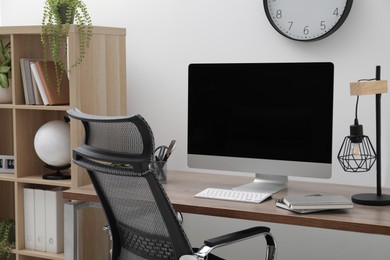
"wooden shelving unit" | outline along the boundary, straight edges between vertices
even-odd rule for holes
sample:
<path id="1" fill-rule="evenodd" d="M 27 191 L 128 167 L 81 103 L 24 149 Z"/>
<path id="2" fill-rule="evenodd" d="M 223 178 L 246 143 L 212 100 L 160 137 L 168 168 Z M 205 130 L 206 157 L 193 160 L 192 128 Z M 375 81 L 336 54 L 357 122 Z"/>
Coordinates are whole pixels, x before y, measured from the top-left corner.
<path id="1" fill-rule="evenodd" d="M 0 172 L 0 218 L 12 217 L 16 221 L 16 248 L 12 257 L 19 260 L 54 259 L 59 260 L 64 258 L 63 253 L 53 254 L 32 250 L 26 250 L 24 244 L 24 212 L 23 187 L 34 184 L 38 184 L 50 186 L 76 187 L 89 183 L 88 176 L 73 164 L 70 169 L 72 180 L 51 181 L 41 179 L 44 174 L 50 172 L 35 153 L 33 142 L 36 131 L 45 123 L 52 120 L 63 120 L 67 109 L 74 107 L 78 108 L 87 113 L 105 115 L 123 115 L 127 114 L 126 101 L 126 64 L 125 41 L 126 33 L 125 29 L 94 26 L 92 39 L 84 60 L 81 65 L 71 70 L 69 76 L 70 106 L 50 106 L 26 105 L 25 101 L 20 68 L 20 58 L 43 58 L 43 51 L 40 39 L 41 26 L 9 26 L 0 28 L 0 38 L 6 42 L 11 42 L 12 60 L 12 104 L 0 104 L 0 155 L 13 155 L 15 159 L 15 170 L 13 174 Z M 78 35 L 76 26 L 71 26 L 68 41 L 68 48 L 69 62 L 73 64 L 79 52 L 78 45 Z M 80 143 L 82 136 L 82 128 L 78 122 L 71 120 L 71 148 L 75 147 Z M 98 259 L 85 252 L 85 259 Z M 83 219 L 89 219 L 88 215 Z M 101 253 L 97 249 L 97 254 Z"/>

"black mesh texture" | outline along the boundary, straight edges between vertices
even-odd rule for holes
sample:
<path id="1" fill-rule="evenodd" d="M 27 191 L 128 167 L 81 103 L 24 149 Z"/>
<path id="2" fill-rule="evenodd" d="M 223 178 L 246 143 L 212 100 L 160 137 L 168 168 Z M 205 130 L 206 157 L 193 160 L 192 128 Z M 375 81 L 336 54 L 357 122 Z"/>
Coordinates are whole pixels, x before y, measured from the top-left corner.
<path id="1" fill-rule="evenodd" d="M 150 239 L 150 235 L 146 234 L 141 234 L 135 230 L 131 228 L 121 224 L 119 224 L 119 231 L 120 229 L 122 243 L 125 248 L 129 250 L 133 250 L 135 249 L 138 253 L 140 255 L 156 257 L 160 259 L 174 259 L 174 252 L 172 244 L 167 237 L 160 237 L 156 236 L 152 239 Z"/>
<path id="2" fill-rule="evenodd" d="M 153 195 L 148 182 L 143 174 L 139 173 L 133 173 L 128 167 L 114 166 L 106 166 L 86 159 L 82 159 L 74 162 L 83 167 L 87 168 L 97 181 L 102 191 L 103 195 L 106 199 L 112 212 L 115 217 L 116 224 L 120 235 L 121 247 L 121 255 L 119 259 L 127 260 L 134 259 L 177 259 L 179 258 L 175 253 L 172 239 L 178 239 L 170 237 L 168 230 Z M 183 231 L 189 253 L 192 252 L 190 245 Z M 176 225 L 180 225 L 178 221 Z"/>
<path id="3" fill-rule="evenodd" d="M 98 122 L 89 122 L 89 127 L 90 129 L 87 144 L 96 148 L 107 150 L 120 153 L 138 154 L 142 154 L 143 148 L 142 138 L 137 128 L 133 123 L 129 122 L 118 122 L 114 123 Z"/>
<path id="4" fill-rule="evenodd" d="M 110 175 L 99 172 L 95 172 L 97 178 L 102 188 L 111 207 L 111 209 L 116 219 L 121 239 L 121 245 L 128 250 L 147 257 L 158 257 L 162 259 L 174 259 L 172 246 L 169 242 L 169 235 L 147 182 L 145 178 L 134 177 L 114 175 Z"/>

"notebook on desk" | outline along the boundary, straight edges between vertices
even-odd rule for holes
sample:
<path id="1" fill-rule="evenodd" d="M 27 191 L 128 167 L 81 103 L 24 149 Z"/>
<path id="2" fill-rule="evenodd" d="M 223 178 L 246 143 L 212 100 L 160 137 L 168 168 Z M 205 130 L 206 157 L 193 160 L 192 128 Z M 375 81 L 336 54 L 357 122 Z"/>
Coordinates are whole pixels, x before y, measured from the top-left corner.
<path id="1" fill-rule="evenodd" d="M 330 196 L 324 196 L 316 194 L 317 195 L 295 196 L 288 196 L 283 198 L 276 201 L 276 206 L 299 213 L 309 213 L 326 210 L 341 209 L 348 209 L 353 208 L 353 204 L 351 200 L 346 198 L 343 196 L 336 195 Z"/>

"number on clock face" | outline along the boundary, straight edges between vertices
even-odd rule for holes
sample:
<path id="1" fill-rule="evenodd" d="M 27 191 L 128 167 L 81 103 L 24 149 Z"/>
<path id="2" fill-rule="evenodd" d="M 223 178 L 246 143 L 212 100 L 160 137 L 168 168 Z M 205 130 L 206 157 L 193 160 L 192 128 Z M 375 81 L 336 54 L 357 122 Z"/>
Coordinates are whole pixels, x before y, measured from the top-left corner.
<path id="1" fill-rule="evenodd" d="M 269 20 L 273 26 L 278 32 L 287 37 L 295 40 L 306 41 L 310 41 L 323 38 L 331 34 L 339 28 L 346 18 L 352 5 L 352 0 L 263 0 L 266 13 Z"/>

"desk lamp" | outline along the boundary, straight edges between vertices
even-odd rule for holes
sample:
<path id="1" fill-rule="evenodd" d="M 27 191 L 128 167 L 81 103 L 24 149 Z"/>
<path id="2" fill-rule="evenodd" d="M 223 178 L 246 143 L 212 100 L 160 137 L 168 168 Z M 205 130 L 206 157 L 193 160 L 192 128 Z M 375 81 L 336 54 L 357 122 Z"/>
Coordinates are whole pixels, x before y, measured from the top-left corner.
<path id="1" fill-rule="evenodd" d="M 352 201 L 357 204 L 381 206 L 386 205 L 390 205 L 390 195 L 382 194 L 381 185 L 381 94 L 388 92 L 387 80 L 380 80 L 380 66 L 376 66 L 376 79 L 350 83 L 350 95 L 357 96 L 356 109 L 354 125 L 351 125 L 350 130 L 350 136 L 345 137 L 339 152 L 338 155 L 338 159 L 345 172 L 365 172 L 369 171 L 375 162 L 377 163 L 377 193 L 372 193 L 356 194 L 352 196 Z M 376 97 L 376 153 L 368 137 L 363 134 L 363 126 L 359 124 L 357 117 L 357 111 L 359 96 L 362 95 L 369 95 L 374 93 Z"/>

